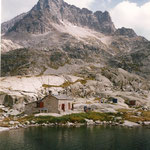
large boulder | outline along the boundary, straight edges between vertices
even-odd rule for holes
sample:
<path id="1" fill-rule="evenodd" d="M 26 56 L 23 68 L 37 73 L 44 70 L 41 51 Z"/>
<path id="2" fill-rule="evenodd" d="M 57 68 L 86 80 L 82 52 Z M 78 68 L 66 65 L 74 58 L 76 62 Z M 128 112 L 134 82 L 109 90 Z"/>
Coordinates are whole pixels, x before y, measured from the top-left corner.
<path id="1" fill-rule="evenodd" d="M 9 95 L 5 95 L 3 105 L 6 107 L 11 107 L 12 109 L 14 102 L 13 101 L 13 97 Z"/>

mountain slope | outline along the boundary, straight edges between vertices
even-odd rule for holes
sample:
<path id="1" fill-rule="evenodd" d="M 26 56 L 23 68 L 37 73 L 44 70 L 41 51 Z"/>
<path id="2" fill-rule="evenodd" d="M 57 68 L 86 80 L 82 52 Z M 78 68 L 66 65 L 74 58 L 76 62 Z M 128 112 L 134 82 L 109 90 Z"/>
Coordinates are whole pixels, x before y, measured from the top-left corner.
<path id="1" fill-rule="evenodd" d="M 109 60 L 111 66 L 116 67 L 120 67 L 128 71 L 142 76 L 146 78 L 150 79 L 150 42 L 145 42 L 143 47 L 141 47 L 141 48 L 137 46 L 136 50 L 132 51 L 132 52 L 120 54 L 115 56 L 113 59 Z"/>
<path id="2" fill-rule="evenodd" d="M 98 11 L 94 13 L 86 8 L 81 9 L 74 6 L 66 3 L 62 0 L 40 0 L 28 13 L 22 15 L 16 19 L 12 19 L 13 25 L 10 20 L 7 24 L 11 26 L 9 26 L 2 37 L 2 73 L 3 76 L 9 75 L 40 74 L 44 72 L 50 72 L 48 70 L 54 69 L 57 71 L 61 67 L 67 65 L 65 64 L 73 65 L 77 64 L 81 69 L 83 65 L 87 66 L 89 65 L 98 66 L 107 66 L 119 67 L 131 72 L 136 73 L 140 75 L 145 77 L 149 77 L 149 58 L 147 55 L 150 50 L 149 46 L 147 46 L 149 42 L 144 38 L 139 36 L 131 29 L 124 28 L 116 29 L 114 25 L 108 12 L 104 12 Z M 139 72 L 135 71 L 134 67 L 129 68 L 128 63 L 132 64 L 132 66 L 135 66 L 137 62 L 141 69 Z M 3 42 L 3 41 L 11 41 L 13 46 L 9 49 L 7 42 Z M 125 60 L 125 64 L 121 62 L 124 57 L 129 57 L 130 59 Z M 142 58 L 140 58 L 140 64 L 139 62 L 139 58 L 135 56 L 140 56 L 142 52 Z M 27 61 L 22 61 L 22 53 L 24 54 L 23 58 Z M 133 53 L 135 55 L 133 59 L 132 57 Z M 19 59 L 21 63 L 18 63 Z M 38 56 L 38 60 L 36 59 Z"/>
<path id="3" fill-rule="evenodd" d="M 1 24 L 1 32 L 2 34 L 5 33 L 15 25 L 13 24 L 16 24 L 19 20 L 23 19 L 23 18 L 26 14 L 27 13 L 22 13 L 24 14 L 21 14 L 10 20 Z"/>

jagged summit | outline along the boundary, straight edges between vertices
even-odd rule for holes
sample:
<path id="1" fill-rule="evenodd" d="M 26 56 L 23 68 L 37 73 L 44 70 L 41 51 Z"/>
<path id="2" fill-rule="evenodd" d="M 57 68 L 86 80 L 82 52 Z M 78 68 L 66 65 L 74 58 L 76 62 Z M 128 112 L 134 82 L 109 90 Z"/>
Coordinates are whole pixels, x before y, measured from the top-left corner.
<path id="1" fill-rule="evenodd" d="M 111 34 L 115 32 L 115 27 L 108 12 L 106 10 L 103 14 L 103 12 L 98 11 L 94 13 L 91 11 L 85 8 L 81 9 L 73 5 L 68 4 L 62 0 L 39 0 L 38 2 L 25 17 L 15 24 L 12 28 L 8 30 L 8 33 L 14 32 L 25 33 L 30 33 L 37 34 L 42 33 L 42 34 L 50 31 L 53 30 L 52 23 L 59 24 L 61 24 L 62 21 L 66 21 L 78 26 L 85 27 L 87 27 L 96 31 L 106 34 Z"/>
<path id="2" fill-rule="evenodd" d="M 54 15 L 58 17 L 58 18 L 61 17 L 60 14 L 61 13 L 63 12 L 63 8 L 67 5 L 66 4 L 63 0 L 39 0 L 37 4 L 35 5 L 31 11 L 31 12 L 34 11 L 40 11 L 45 12 L 43 11 L 47 12 L 46 11 L 50 13 L 52 14 L 50 15 Z"/>
<path id="3" fill-rule="evenodd" d="M 115 33 L 117 35 L 119 35 L 131 37 L 137 37 L 137 35 L 133 29 L 123 27 L 118 29 L 117 29 Z"/>
<path id="4" fill-rule="evenodd" d="M 53 7 L 54 5 L 58 7 L 61 7 L 66 3 L 62 0 L 39 0 L 36 6 L 36 8 L 40 9 L 39 10 L 47 8 L 49 9 L 53 9 Z"/>

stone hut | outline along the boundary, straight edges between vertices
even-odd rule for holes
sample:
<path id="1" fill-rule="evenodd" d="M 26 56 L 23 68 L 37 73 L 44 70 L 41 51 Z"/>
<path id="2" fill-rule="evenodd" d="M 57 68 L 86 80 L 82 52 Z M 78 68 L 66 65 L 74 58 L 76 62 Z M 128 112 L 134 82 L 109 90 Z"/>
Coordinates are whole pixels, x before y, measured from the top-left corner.
<path id="1" fill-rule="evenodd" d="M 130 106 L 136 106 L 137 105 L 137 101 L 135 100 L 128 100 L 127 104 Z"/>
<path id="2" fill-rule="evenodd" d="M 26 104 L 25 109 L 25 113 L 27 114 L 44 113 L 59 113 L 68 112 L 72 110 L 73 110 L 73 100 L 72 98 L 67 96 L 68 95 L 64 95 L 58 94 L 60 95 L 54 95 L 50 94 L 46 96 L 42 99 L 31 103 Z"/>

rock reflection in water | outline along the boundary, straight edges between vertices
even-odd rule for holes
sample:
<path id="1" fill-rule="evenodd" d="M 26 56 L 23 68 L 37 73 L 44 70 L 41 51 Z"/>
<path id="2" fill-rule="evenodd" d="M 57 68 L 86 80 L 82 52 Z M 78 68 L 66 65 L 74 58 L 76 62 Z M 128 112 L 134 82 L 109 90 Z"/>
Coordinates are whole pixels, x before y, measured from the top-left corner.
<path id="1" fill-rule="evenodd" d="M 150 150 L 150 130 L 145 128 L 133 128 L 133 129 L 117 127 L 96 127 L 91 126 L 91 127 L 70 128 L 44 127 L 38 127 L 8 131 L 0 133 L 0 150 Z"/>

